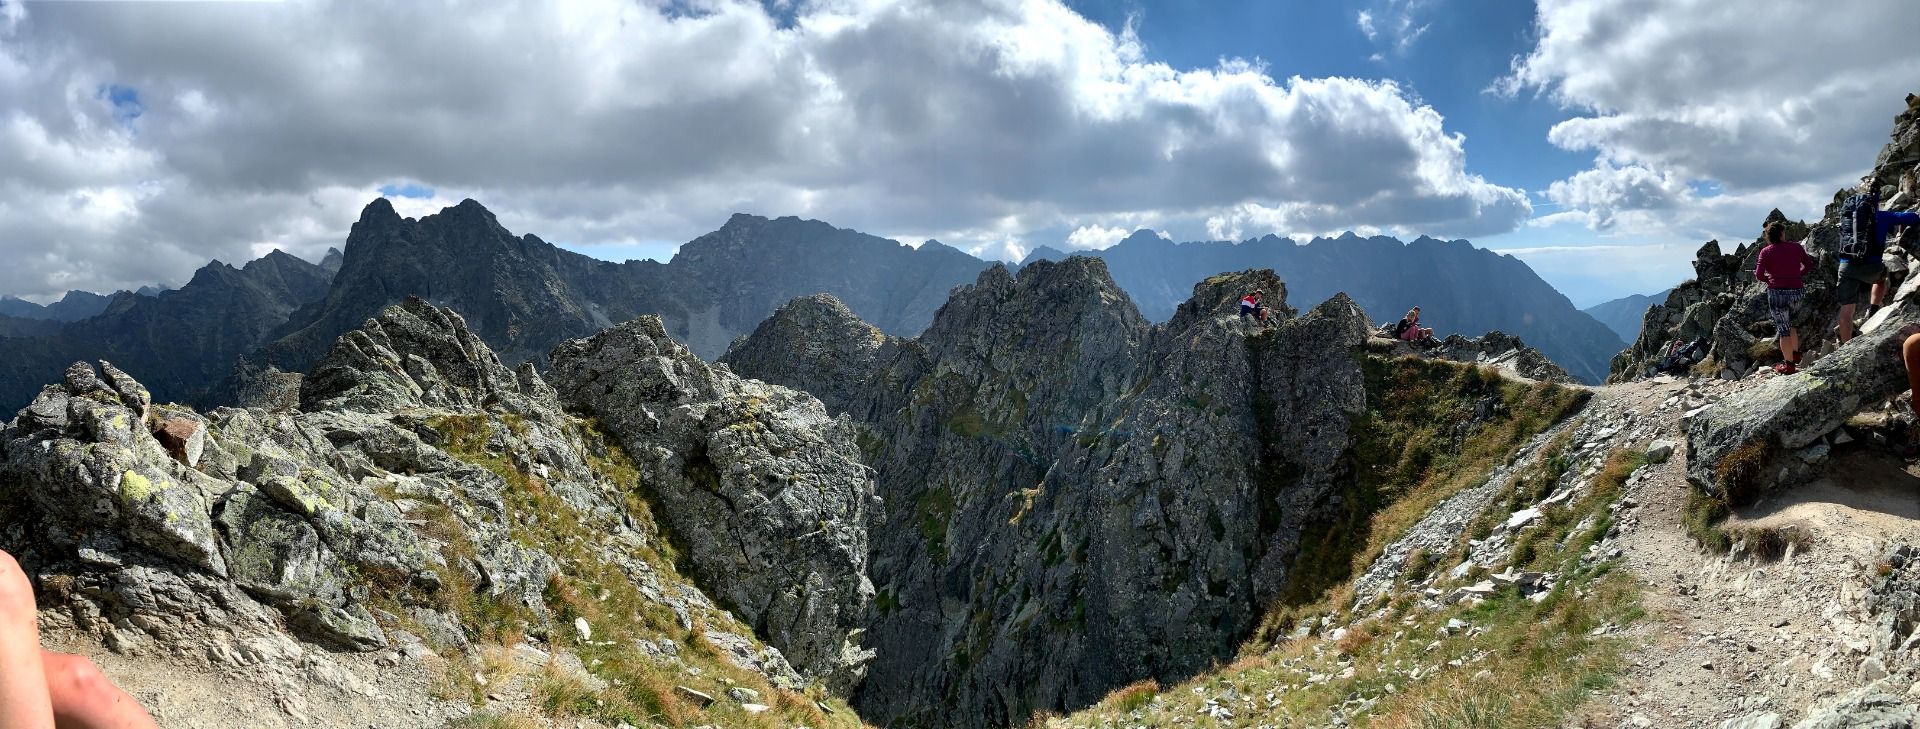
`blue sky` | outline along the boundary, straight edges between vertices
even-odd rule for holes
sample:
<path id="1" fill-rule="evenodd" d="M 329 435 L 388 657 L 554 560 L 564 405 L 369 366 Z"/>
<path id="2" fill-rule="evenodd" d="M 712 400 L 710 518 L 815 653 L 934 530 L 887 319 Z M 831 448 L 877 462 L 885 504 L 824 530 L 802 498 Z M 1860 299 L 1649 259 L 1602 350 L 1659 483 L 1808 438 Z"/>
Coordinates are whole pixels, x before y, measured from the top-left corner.
<path id="1" fill-rule="evenodd" d="M 1359 234 L 1461 238 L 1520 257 L 1580 306 L 1673 285 L 1704 240 L 1747 241 L 1771 207 L 1807 219 L 1869 164 L 1920 73 L 1912 0 L 1852 0 L 1844 16 L 1815 3 L 1729 3 L 1724 0 L 1341 0 L 583 0 L 415 1 L 291 0 L 279 3 L 0 3 L 0 213 L 0 241 L 16 264 L 0 270 L 0 292 L 50 301 L 69 288 L 103 291 L 182 281 L 209 259 L 243 261 L 279 249 L 314 260 L 341 243 L 366 202 L 386 194 L 405 215 L 425 215 L 472 197 L 509 227 L 602 259 L 661 258 L 737 213 L 802 216 L 912 243 L 934 238 L 984 257 L 1017 258 L 1037 246 L 1098 249 L 1146 227 L 1180 240 Z"/>

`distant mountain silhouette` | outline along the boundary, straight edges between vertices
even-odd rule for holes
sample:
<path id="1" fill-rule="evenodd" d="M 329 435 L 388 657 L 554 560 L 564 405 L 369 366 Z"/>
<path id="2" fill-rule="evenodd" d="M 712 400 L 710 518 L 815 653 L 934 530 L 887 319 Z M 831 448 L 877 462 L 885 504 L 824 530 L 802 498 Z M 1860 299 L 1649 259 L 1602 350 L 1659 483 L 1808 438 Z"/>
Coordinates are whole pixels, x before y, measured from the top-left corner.
<path id="1" fill-rule="evenodd" d="M 330 277 L 318 266 L 277 250 L 238 269 L 217 261 L 200 269 L 186 286 L 150 297 L 123 292 L 106 299 L 106 307 L 90 318 L 63 324 L 55 331 L 16 328 L 0 334 L 0 402 L 9 411 L 25 404 L 46 383 L 59 381 L 67 366 L 77 361 L 105 359 L 140 378 L 159 400 L 200 402 L 240 356 L 256 348 L 272 328 L 282 322 L 301 304 L 321 297 Z"/>
<path id="2" fill-rule="evenodd" d="M 1163 322 L 1189 294 L 1192 282 L 1218 272 L 1271 267 L 1287 282 L 1291 302 L 1319 302 L 1339 292 L 1346 292 L 1378 323 L 1394 321 L 1415 305 L 1422 306 L 1422 324 L 1436 328 L 1437 334 L 1459 333 L 1473 337 L 1493 329 L 1518 336 L 1583 381 L 1600 382 L 1608 371 L 1610 359 L 1625 343 L 1609 328 L 1581 311 L 1519 259 L 1475 247 L 1463 240 L 1441 241 L 1423 236 L 1409 243 L 1382 236 L 1365 238 L 1349 233 L 1334 239 L 1317 238 L 1304 244 L 1271 235 L 1242 242 L 1197 242 L 1176 244 L 1149 230 L 1140 230 L 1109 249 L 1075 253 L 1105 259 L 1114 278 L 1152 319 Z M 1021 263 L 1062 255 L 1058 250 L 1042 247 Z"/>
<path id="3" fill-rule="evenodd" d="M 671 334 L 706 359 L 717 359 L 731 343 L 791 298 L 822 292 L 833 293 L 882 330 L 911 336 L 925 327 L 953 287 L 970 281 L 988 264 L 943 244 L 931 243 L 917 248 L 815 221 L 736 215 L 718 230 L 685 243 L 668 264 L 647 260 L 610 263 L 558 248 L 530 234 L 518 236 L 505 229 L 483 205 L 471 200 L 417 220 L 401 218 L 385 199 L 369 204 L 351 230 L 332 289 L 277 329 L 249 365 L 302 373 L 323 356 L 336 338 L 410 294 L 458 311 L 508 365 L 531 361 L 543 367 L 546 353 L 563 340 L 586 336 L 642 314 L 660 315 Z"/>
<path id="4" fill-rule="evenodd" d="M 44 306 L 10 296 L 0 297 L 0 315 L 14 318 L 63 322 L 77 321 L 95 316 L 107 309 L 114 297 L 83 291 L 74 290 L 66 293 L 61 300 Z"/>
<path id="5" fill-rule="evenodd" d="M 1651 294 L 1635 294 L 1588 307 L 1583 311 L 1604 324 L 1628 343 L 1638 338 L 1643 321 L 1649 306 L 1664 302 L 1671 289 Z"/>
<path id="6" fill-rule="evenodd" d="M 508 365 L 530 362 L 542 367 L 552 346 L 646 314 L 659 315 L 671 335 L 710 361 L 793 298 L 827 292 L 886 334 L 911 338 L 927 327 L 955 287 L 973 282 L 990 263 L 933 240 L 916 247 L 811 220 L 735 215 L 717 230 L 685 243 L 670 261 L 606 262 L 558 248 L 533 235 L 508 232 L 482 204 L 470 200 L 418 219 L 402 218 L 384 198 L 366 205 L 342 249 L 330 250 L 318 265 L 277 252 L 238 269 L 215 261 L 180 289 L 151 296 L 117 293 L 89 318 L 53 330 L 21 316 L 0 320 L 0 346 L 11 355 L 0 363 L 0 408 L 17 408 L 73 361 L 106 358 L 151 387 L 156 398 L 204 405 L 228 403 L 269 370 L 304 373 L 345 333 L 410 295 L 456 310 Z M 1164 322 L 1190 294 L 1193 282 L 1224 271 L 1272 267 L 1286 280 L 1292 301 L 1314 303 L 1345 290 L 1374 319 L 1389 321 L 1417 303 L 1439 333 L 1479 334 L 1494 329 L 1520 336 L 1579 378 L 1597 380 L 1623 342 L 1602 324 L 1580 312 L 1518 260 L 1455 241 L 1344 237 L 1301 244 L 1271 236 L 1250 241 L 1176 244 L 1145 230 L 1098 255 L 1148 318 Z M 1028 260 L 1065 257 L 1064 251 L 1041 246 Z M 99 304 L 89 294 L 68 299 Z"/>

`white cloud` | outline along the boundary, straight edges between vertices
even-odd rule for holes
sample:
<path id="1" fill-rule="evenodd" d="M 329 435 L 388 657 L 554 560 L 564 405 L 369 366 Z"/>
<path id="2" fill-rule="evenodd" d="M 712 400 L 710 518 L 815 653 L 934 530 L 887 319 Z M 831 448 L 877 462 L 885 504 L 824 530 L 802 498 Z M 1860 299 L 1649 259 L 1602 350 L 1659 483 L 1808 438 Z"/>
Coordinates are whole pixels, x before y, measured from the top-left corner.
<path id="1" fill-rule="evenodd" d="M 1368 59 L 1379 63 L 1385 60 L 1384 50 L 1391 50 L 1396 56 L 1404 56 L 1411 52 L 1418 40 L 1427 32 L 1432 24 L 1418 22 L 1433 3 L 1429 0 L 1369 0 L 1368 7 L 1356 13 L 1356 24 L 1368 41 L 1381 45 L 1383 51 L 1372 54 Z"/>
<path id="2" fill-rule="evenodd" d="M 1095 224 L 1078 227 L 1067 236 L 1066 242 L 1069 248 L 1082 250 L 1107 248 L 1126 238 L 1132 231 L 1121 227 L 1105 227 Z"/>
<path id="3" fill-rule="evenodd" d="M 683 3 L 588 0 L 447 5 L 441 1 L 374 4 L 315 0 L 271 5 L 7 3 L 0 38 L 0 242 L 19 264 L 0 271 L 0 291 L 43 295 L 65 286 L 110 289 L 181 279 L 207 257 L 235 262 L 272 246 L 313 259 L 342 240 L 358 208 L 382 185 L 411 180 L 435 190 L 432 198 L 404 203 L 414 215 L 467 195 L 486 203 L 509 228 L 577 246 L 691 239 L 738 211 L 806 216 L 913 241 L 931 236 L 963 248 L 1011 252 L 1040 231 L 1103 230 L 1140 223 L 1197 229 L 1215 217 L 1258 232 L 1307 233 L 1357 228 L 1458 235 L 1513 230 L 1531 214 L 1524 194 L 1468 173 L 1462 138 L 1393 82 L 1275 77 L 1259 64 L 1231 59 L 1211 68 L 1177 69 L 1153 60 L 1130 27 L 1112 33 L 1055 0 L 884 1 L 834 0 L 800 3 L 789 24 L 748 0 Z M 137 94 L 137 119 L 105 95 L 110 87 Z M 114 216 L 88 211 L 104 199 L 126 201 Z"/>
<path id="4" fill-rule="evenodd" d="M 1840 6 L 1816 3 L 1729 3 L 1704 0 L 1539 0 L 1535 44 L 1491 90 L 1508 95 L 1534 90 L 1581 114 L 1553 126 L 1548 139 L 1563 149 L 1594 152 L 1595 166 L 1549 187 L 1548 197 L 1585 216 L 1594 229 L 1613 229 L 1629 223 L 1640 233 L 1676 235 L 1705 223 L 1695 209 L 1704 207 L 1743 237 L 1772 206 L 1813 216 L 1835 189 L 1856 181 L 1888 138 L 1890 122 L 1920 74 L 1920 53 L 1914 44 L 1914 7 L 1904 0 L 1861 0 Z M 1706 182 L 1727 194 L 1701 198 L 1687 188 Z"/>

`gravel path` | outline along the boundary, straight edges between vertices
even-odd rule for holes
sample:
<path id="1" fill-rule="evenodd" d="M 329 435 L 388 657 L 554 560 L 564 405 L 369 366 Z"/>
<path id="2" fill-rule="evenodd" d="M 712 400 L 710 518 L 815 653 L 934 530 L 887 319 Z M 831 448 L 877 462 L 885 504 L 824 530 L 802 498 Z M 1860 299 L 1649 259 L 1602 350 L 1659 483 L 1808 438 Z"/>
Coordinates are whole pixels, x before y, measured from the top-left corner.
<path id="1" fill-rule="evenodd" d="M 1827 476 L 1813 483 L 1784 491 L 1739 512 L 1728 525 L 1792 527 L 1809 536 L 1809 546 L 1774 564 L 1705 555 L 1686 534 L 1682 519 L 1688 489 L 1681 413 L 1695 403 L 1685 399 L 1686 382 L 1641 382 L 1605 388 L 1605 399 L 1652 415 L 1666 427 L 1660 436 L 1682 444 L 1673 458 L 1630 487 L 1616 543 L 1625 553 L 1626 566 L 1644 582 L 1646 618 L 1626 632 L 1641 642 L 1622 681 L 1580 713 L 1582 727 L 1719 727 L 1726 720 L 1755 716 L 1758 726 L 1773 726 L 1762 715 L 1772 712 L 1788 726 L 1803 717 L 1810 707 L 1877 678 L 1873 664 L 1865 667 L 1870 621 L 1861 598 L 1891 540 L 1920 540 L 1920 470 L 1866 445 L 1835 451 Z M 1711 381 L 1698 388 L 1706 401 L 1752 383 Z M 1908 693 L 1909 701 L 1920 702 L 1920 693 Z"/>

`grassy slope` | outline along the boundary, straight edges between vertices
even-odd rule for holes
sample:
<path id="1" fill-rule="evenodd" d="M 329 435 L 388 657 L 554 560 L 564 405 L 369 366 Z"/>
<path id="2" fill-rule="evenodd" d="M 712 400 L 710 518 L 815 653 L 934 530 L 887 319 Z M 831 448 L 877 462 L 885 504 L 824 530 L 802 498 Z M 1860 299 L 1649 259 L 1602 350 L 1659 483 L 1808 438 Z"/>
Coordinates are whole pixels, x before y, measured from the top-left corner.
<path id="1" fill-rule="evenodd" d="M 644 597 L 621 568 L 600 557 L 605 530 L 546 489 L 539 479 L 515 467 L 511 458 L 486 448 L 491 429 L 520 427 L 512 417 L 442 416 L 430 422 L 445 438 L 448 453 L 500 475 L 507 482 L 507 519 L 515 541 L 553 556 L 563 568 L 545 590 L 545 605 L 558 626 L 583 617 L 592 628 L 592 641 L 582 641 L 571 628 L 551 630 L 545 650 L 572 652 L 607 687 L 596 689 L 580 678 L 550 666 L 531 680 L 543 716 L 481 710 L 463 722 L 468 727 L 540 727 L 540 720 L 591 719 L 610 725 L 721 726 L 771 729 L 802 725 L 820 729 L 863 726 L 851 709 L 816 686 L 801 693 L 773 686 L 759 673 L 734 666 L 706 639 L 700 619 L 687 631 L 667 607 Z M 448 609 L 458 617 L 478 647 L 479 666 L 457 655 L 450 658 L 443 692 L 484 707 L 487 688 L 472 678 L 477 669 L 494 686 L 518 668 L 510 657 L 532 615 L 528 610 L 486 597 L 460 570 L 446 570 Z M 676 566 L 671 542 L 656 523 L 641 475 L 613 441 L 584 420 L 572 426 L 586 447 L 583 460 L 625 497 L 625 513 L 651 543 L 632 554 L 672 583 L 692 584 Z M 692 670 L 656 661 L 632 648 L 636 641 L 677 643 L 679 660 Z M 732 686 L 753 690 L 770 711 L 751 715 L 725 696 Z M 681 685 L 720 699 L 704 709 L 676 689 Z M 751 629 L 730 620 L 717 628 L 741 635 L 752 635 Z"/>
<path id="2" fill-rule="evenodd" d="M 1610 456 L 1588 488 L 1520 535 L 1513 551 L 1514 568 L 1559 574 L 1554 589 L 1535 602 L 1506 587 L 1484 603 L 1428 609 L 1410 586 L 1389 604 L 1345 609 L 1351 598 L 1346 581 L 1443 498 L 1478 483 L 1521 444 L 1576 409 L 1583 395 L 1551 386 L 1523 386 L 1468 367 L 1419 360 L 1367 361 L 1371 411 L 1356 426 L 1359 503 L 1354 513 L 1327 526 L 1319 541 L 1331 545 L 1315 557 L 1340 566 L 1313 576 L 1325 589 L 1316 603 L 1277 606 L 1260 636 L 1249 642 L 1236 662 L 1170 688 L 1147 682 L 1116 691 L 1098 705 L 1065 719 L 1036 719 L 1036 727 L 1324 726 L 1340 715 L 1357 727 L 1556 727 L 1584 697 L 1619 669 L 1620 647 L 1602 626 L 1625 624 L 1640 617 L 1634 583 L 1609 562 L 1583 563 L 1580 557 L 1611 528 L 1611 507 L 1640 461 L 1623 450 Z M 1424 557 L 1432 565 L 1454 565 L 1464 556 L 1470 536 L 1483 536 L 1493 519 L 1542 497 L 1569 467 L 1564 437 L 1547 445 L 1530 472 L 1512 481 L 1477 527 L 1461 537 L 1450 554 Z M 1499 397 L 1508 413 L 1462 433 L 1453 430 L 1464 408 L 1490 395 Z M 1322 630 L 1313 637 L 1276 641 L 1292 624 L 1330 617 L 1345 631 Z M 1468 627 L 1447 629 L 1455 619 Z"/>

